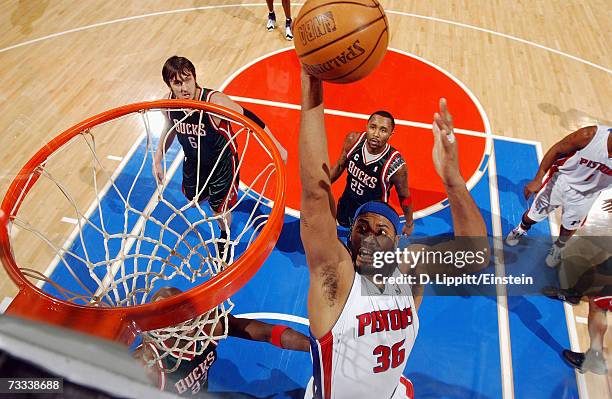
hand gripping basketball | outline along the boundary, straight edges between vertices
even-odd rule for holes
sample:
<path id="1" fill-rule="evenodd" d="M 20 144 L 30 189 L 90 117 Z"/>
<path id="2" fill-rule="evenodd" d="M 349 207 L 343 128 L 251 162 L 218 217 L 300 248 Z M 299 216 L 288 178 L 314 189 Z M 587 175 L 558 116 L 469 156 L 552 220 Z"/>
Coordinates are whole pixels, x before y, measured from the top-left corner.
<path id="1" fill-rule="evenodd" d="M 322 80 L 335 83 L 348 83 L 356 81 L 366 76 L 375 69 L 385 56 L 389 39 L 387 18 L 383 9 L 377 0 L 354 0 L 350 1 L 328 0 L 309 0 L 304 3 L 294 23 L 295 41 L 295 50 L 302 64 L 310 74 Z"/>

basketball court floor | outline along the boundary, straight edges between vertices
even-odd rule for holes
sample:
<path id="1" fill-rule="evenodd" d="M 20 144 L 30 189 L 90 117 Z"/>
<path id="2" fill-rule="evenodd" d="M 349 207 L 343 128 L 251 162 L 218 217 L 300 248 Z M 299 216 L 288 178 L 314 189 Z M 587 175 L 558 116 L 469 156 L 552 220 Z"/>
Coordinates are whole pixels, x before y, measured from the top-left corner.
<path id="1" fill-rule="evenodd" d="M 437 2 L 383 1 L 391 28 L 390 50 L 380 67 L 369 77 L 353 85 L 325 87 L 330 158 L 337 157 L 345 133 L 362 130 L 368 114 L 380 108 L 389 110 L 399 122 L 391 143 L 406 157 L 417 218 L 414 237 L 448 234 L 452 222 L 443 191 L 431 164 L 431 119 L 439 97 L 446 96 L 457 127 L 461 171 L 484 217 L 490 236 L 503 237 L 518 221 L 527 204 L 521 190 L 534 174 L 543 151 L 574 129 L 597 122 L 611 125 L 612 114 L 606 106 L 612 96 L 609 15 L 612 10 L 607 2 Z M 61 131 L 96 113 L 128 103 L 162 98 L 166 92 L 160 73 L 164 60 L 175 53 L 194 60 L 201 85 L 221 89 L 261 117 L 289 151 L 286 221 L 276 248 L 253 279 L 233 297 L 233 314 L 286 324 L 307 333 L 306 299 L 309 275 L 299 237 L 299 190 L 297 152 L 299 112 L 299 65 L 289 45 L 279 32 L 265 32 L 265 3 L 221 1 L 131 2 L 121 10 L 105 2 L 4 2 L 0 60 L 2 67 L 0 162 L 2 194 L 32 153 Z M 606 377 L 578 374 L 564 364 L 560 355 L 562 348 L 587 349 L 586 306 L 570 307 L 536 295 L 514 295 L 503 296 L 425 296 L 420 312 L 420 332 L 404 373 L 414 382 L 417 398 L 609 398 Z M 211 372 L 210 391 L 239 392 L 246 397 L 301 398 L 312 369 L 309 354 L 284 351 L 265 345 L 229 338 L 219 346 L 220 359 Z M 126 129 L 99 143 L 97 150 L 117 176 L 136 176 L 147 149 L 138 129 Z M 65 167 L 81 202 L 92 203 L 110 213 L 117 211 L 113 191 L 96 200 L 85 163 L 73 158 Z M 33 218 L 62 238 L 75 228 L 69 215 L 59 214 L 43 195 L 33 199 Z M 518 258 L 531 255 L 526 247 L 510 250 L 495 242 L 492 271 L 510 274 L 522 265 Z M 610 216 L 599 211 L 600 203 L 595 205 L 585 230 L 592 235 L 610 235 Z M 30 247 L 27 266 L 44 272 L 52 260 Z M 535 255 L 529 272 L 553 282 L 557 276 L 544 263 Z M 183 202 L 178 172 L 169 183 L 169 195 L 178 203 Z M 555 219 L 538 225 L 533 236 L 548 237 L 557 228 Z M 9 298 L 17 293 L 3 272 L 0 295 Z M 19 240 L 20 231 L 12 237 L 16 253 L 31 244 Z M 141 186 L 150 187 L 153 177 L 143 172 Z M 241 224 L 248 215 L 238 212 L 234 223 Z M 144 207 L 150 198 L 142 197 L 133 206 Z M 345 183 L 339 182 L 334 188 L 339 195 Z M 171 157 L 179 156 L 177 143 Z"/>

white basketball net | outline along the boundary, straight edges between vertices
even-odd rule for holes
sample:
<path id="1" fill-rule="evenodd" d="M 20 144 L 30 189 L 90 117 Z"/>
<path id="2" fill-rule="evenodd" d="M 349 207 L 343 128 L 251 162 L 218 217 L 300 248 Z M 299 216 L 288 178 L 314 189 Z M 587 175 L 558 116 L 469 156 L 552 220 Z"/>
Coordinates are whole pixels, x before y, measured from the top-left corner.
<path id="1" fill-rule="evenodd" d="M 39 178 L 25 198 L 9 229 L 14 256 L 24 275 L 36 281 L 39 287 L 60 299 L 87 306 L 121 307 L 147 303 L 158 288 L 169 286 L 180 287 L 184 291 L 204 282 L 231 264 L 257 236 L 269 217 L 271 192 L 269 183 L 276 170 L 271 155 L 249 127 L 222 115 L 214 115 L 232 124 L 230 141 L 239 142 L 237 173 L 247 161 L 250 169 L 259 168 L 247 182 L 243 173 L 237 203 L 215 215 L 205 202 L 200 203 L 195 199 L 188 202 L 180 191 L 181 173 L 175 173 L 182 164 L 183 157 L 176 142 L 164 157 L 164 180 L 160 183 L 154 178 L 151 165 L 160 131 L 160 109 L 132 113 L 81 132 L 47 159 L 28 179 Z M 176 325 L 143 333 L 143 341 L 155 343 L 160 357 L 147 360 L 151 365 L 168 356 L 176 358 L 174 367 L 165 371 L 175 371 L 182 359 L 203 353 L 211 342 L 227 337 L 227 315 L 234 306 L 229 299 L 208 312 Z M 127 137 L 135 137 L 136 144 L 121 157 L 110 154 Z M 228 242 L 219 239 L 219 219 L 229 234 Z M 228 226 L 227 217 L 230 213 L 243 215 L 239 222 Z M 184 108 L 185 118 L 196 112 L 202 120 L 206 115 L 205 111 Z M 207 183 L 219 164 L 218 159 L 209 176 L 198 176 L 198 181 Z M 256 148 L 258 152 L 254 163 L 247 154 Z M 229 151 L 229 141 L 223 151 Z"/>

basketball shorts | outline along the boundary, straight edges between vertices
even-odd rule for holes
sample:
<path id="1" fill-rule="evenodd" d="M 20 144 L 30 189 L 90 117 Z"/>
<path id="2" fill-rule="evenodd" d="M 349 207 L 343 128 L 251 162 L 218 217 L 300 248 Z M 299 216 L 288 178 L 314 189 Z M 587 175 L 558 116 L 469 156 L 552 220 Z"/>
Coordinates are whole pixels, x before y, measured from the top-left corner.
<path id="1" fill-rule="evenodd" d="M 601 309 L 607 311 L 612 311 L 612 296 L 603 296 L 599 297 L 595 297 L 593 300 L 596 305 Z"/>
<path id="2" fill-rule="evenodd" d="M 214 164 L 201 164 L 198 172 L 197 159 L 185 158 L 183 165 L 183 181 L 182 186 L 183 192 L 187 199 L 191 201 L 197 194 L 199 202 L 207 200 L 213 211 L 219 213 L 230 208 L 236 203 L 238 195 L 239 175 L 236 169 L 238 164 L 237 155 L 231 154 L 222 158 L 213 170 Z"/>
<path id="3" fill-rule="evenodd" d="M 392 397 L 392 399 L 414 399 L 414 388 L 412 382 L 403 375 L 400 377 L 400 381 L 395 392 Z"/>
<path id="4" fill-rule="evenodd" d="M 563 175 L 559 173 L 555 173 L 544 185 L 537 194 L 528 212 L 528 217 L 536 222 L 540 222 L 558 207 L 562 207 L 562 226 L 567 230 L 576 230 L 584 223 L 589 212 L 598 195 L 598 192 L 590 193 L 582 193 L 575 190 L 568 185 Z"/>
<path id="5" fill-rule="evenodd" d="M 340 198 L 337 205 L 337 213 L 336 218 L 339 225 L 348 228 L 352 223 L 354 215 L 357 209 L 363 204 L 349 197 L 348 198 L 343 195 Z"/>

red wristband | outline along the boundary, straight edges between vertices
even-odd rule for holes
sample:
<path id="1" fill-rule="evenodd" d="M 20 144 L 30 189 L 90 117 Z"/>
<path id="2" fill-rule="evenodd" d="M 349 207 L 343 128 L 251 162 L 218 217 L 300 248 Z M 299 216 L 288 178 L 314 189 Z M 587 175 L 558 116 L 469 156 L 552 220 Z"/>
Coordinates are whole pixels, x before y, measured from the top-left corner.
<path id="1" fill-rule="evenodd" d="M 290 327 L 283 325 L 275 325 L 272 329 L 270 340 L 269 342 L 275 346 L 280 347 L 278 348 L 283 348 L 282 344 L 281 343 L 281 337 L 284 331 Z"/>
<path id="2" fill-rule="evenodd" d="M 400 204 L 402 207 L 406 207 L 411 205 L 412 203 L 412 199 L 410 195 L 409 197 L 401 198 L 400 199 Z"/>

